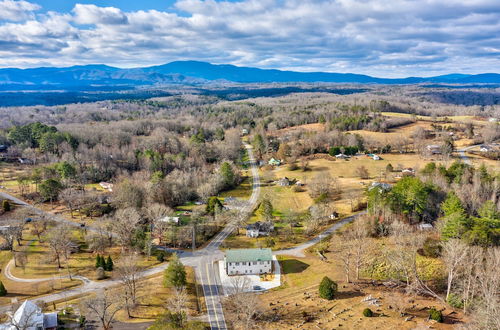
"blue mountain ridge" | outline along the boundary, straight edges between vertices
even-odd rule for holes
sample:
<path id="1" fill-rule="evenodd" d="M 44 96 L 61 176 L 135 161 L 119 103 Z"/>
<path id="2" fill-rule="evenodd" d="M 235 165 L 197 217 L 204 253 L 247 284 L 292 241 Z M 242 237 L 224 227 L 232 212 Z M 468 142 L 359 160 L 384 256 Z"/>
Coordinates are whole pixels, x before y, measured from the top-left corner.
<path id="1" fill-rule="evenodd" d="M 0 69 L 0 88 L 4 90 L 11 88 L 15 90 L 48 88 L 47 89 L 62 88 L 60 89 L 82 86 L 138 86 L 174 84 L 194 84 L 207 83 L 213 81 L 225 81 L 238 83 L 307 82 L 389 84 L 443 83 L 452 84 L 496 84 L 500 83 L 500 74 L 494 73 L 485 73 L 472 75 L 466 74 L 449 74 L 432 77 L 380 78 L 360 74 L 319 72 L 299 72 L 236 66 L 224 64 L 218 65 L 197 61 L 175 61 L 163 65 L 155 66 L 123 69 L 100 64 L 86 65 L 59 68 L 55 67 L 45 67 L 26 69 L 8 68 Z"/>

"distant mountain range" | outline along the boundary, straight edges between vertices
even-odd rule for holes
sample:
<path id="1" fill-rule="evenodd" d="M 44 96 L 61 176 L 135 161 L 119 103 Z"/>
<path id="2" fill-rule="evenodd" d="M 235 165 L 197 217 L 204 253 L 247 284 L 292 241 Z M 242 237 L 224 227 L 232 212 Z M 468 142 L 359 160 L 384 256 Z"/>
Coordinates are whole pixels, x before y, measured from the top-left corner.
<path id="1" fill-rule="evenodd" d="M 425 78 L 419 77 L 412 77 L 396 79 L 371 77 L 367 75 L 345 73 L 311 72 L 300 72 L 262 69 L 229 65 L 216 65 L 204 62 L 194 61 L 176 61 L 164 65 L 140 68 L 123 69 L 104 65 L 94 65 L 76 66 L 63 68 L 47 67 L 28 69 L 22 69 L 12 68 L 0 69 L 0 90 L 23 90 L 86 89 L 99 88 L 104 86 L 111 87 L 157 86 L 175 84 L 202 84 L 216 81 L 223 82 L 252 83 L 293 82 L 363 83 L 380 84 L 406 84 L 429 83 L 464 84 L 500 84 L 500 74 L 488 73 L 474 75 L 460 74 L 451 74 Z"/>

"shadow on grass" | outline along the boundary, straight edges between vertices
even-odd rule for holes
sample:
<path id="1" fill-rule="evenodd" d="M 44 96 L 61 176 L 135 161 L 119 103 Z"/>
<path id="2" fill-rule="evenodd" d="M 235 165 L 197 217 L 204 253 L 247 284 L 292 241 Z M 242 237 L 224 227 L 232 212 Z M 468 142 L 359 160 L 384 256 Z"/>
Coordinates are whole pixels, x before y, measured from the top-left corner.
<path id="1" fill-rule="evenodd" d="M 348 299 L 356 297 L 360 297 L 365 296 L 362 292 L 358 291 L 338 291 L 335 295 L 335 299 Z M 369 307 L 372 308 L 373 310 L 373 307 Z"/>
<path id="2" fill-rule="evenodd" d="M 282 268 L 284 274 L 299 273 L 303 272 L 305 270 L 309 267 L 309 264 L 303 262 L 295 259 L 286 259 L 280 261 Z"/>

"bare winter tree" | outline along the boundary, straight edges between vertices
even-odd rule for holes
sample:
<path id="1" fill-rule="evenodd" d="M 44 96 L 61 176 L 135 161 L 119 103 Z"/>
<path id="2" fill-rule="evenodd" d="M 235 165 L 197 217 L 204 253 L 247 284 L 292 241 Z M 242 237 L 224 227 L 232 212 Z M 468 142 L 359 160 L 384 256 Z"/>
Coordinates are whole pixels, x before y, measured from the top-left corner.
<path id="1" fill-rule="evenodd" d="M 188 297 L 187 290 L 183 287 L 179 288 L 174 288 L 173 291 L 172 297 L 167 300 L 167 308 L 171 311 L 175 313 L 181 313 L 186 311 L 186 306 L 188 302 Z"/>
<path id="2" fill-rule="evenodd" d="M 446 301 L 448 301 L 454 282 L 458 276 L 460 271 L 462 270 L 462 266 L 467 262 L 468 252 L 468 247 L 466 243 L 460 240 L 456 239 L 451 239 L 446 242 L 443 246 L 443 252 L 442 256 L 447 270 L 447 280 Z"/>
<path id="3" fill-rule="evenodd" d="M 309 187 L 311 197 L 316 198 L 323 196 L 327 198 L 339 198 L 341 193 L 340 183 L 327 172 L 324 173 L 319 173 L 310 180 Z"/>
<path id="4" fill-rule="evenodd" d="M 359 280 L 360 276 L 360 272 L 361 268 L 365 265 L 368 259 L 367 252 L 371 250 L 372 242 L 368 235 L 367 226 L 367 219 L 363 217 L 360 217 L 345 234 L 345 239 L 351 243 L 352 249 L 353 258 L 353 263 L 356 279 Z"/>
<path id="5" fill-rule="evenodd" d="M 330 246 L 332 247 L 336 257 L 341 261 L 342 267 L 347 283 L 350 283 L 351 279 L 352 266 L 354 255 L 353 243 L 345 237 L 339 235 L 335 235 L 332 239 L 332 243 Z"/>
<path id="6" fill-rule="evenodd" d="M 259 307 L 259 300 L 257 295 L 248 291 L 249 289 L 249 281 L 243 277 L 236 277 L 231 283 L 231 295 L 226 298 L 226 305 L 230 313 L 228 313 L 230 321 L 237 327 L 245 329 L 249 329 L 253 328 L 253 320 L 259 312 L 258 305 Z"/>
<path id="7" fill-rule="evenodd" d="M 47 233 L 45 239 L 46 240 L 52 256 L 57 262 L 58 268 L 62 268 L 61 261 L 64 257 L 68 262 L 69 258 L 69 254 L 74 245 L 73 240 L 72 234 L 71 230 L 68 225 L 59 225 L 51 228 Z"/>
<path id="8" fill-rule="evenodd" d="M 118 311 L 124 307 L 123 295 L 119 292 L 115 292 L 108 290 L 103 290 L 100 292 L 96 293 L 93 297 L 83 300 L 81 304 L 81 308 L 84 314 L 89 316 L 87 318 L 94 317 L 98 319 L 101 325 L 104 330 L 110 330 L 116 314 Z"/>
<path id="9" fill-rule="evenodd" d="M 476 298 L 478 302 L 474 309 L 474 313 L 472 325 L 477 329 L 500 329 L 500 298 L 498 294 L 498 291 L 500 287 L 500 275 L 498 270 L 500 269 L 500 248 L 496 247 L 494 248 L 489 248 L 484 255 L 484 263 L 480 271 L 479 280 L 478 293 Z"/>
<path id="10" fill-rule="evenodd" d="M 140 214 L 133 208 L 127 208 L 125 209 L 119 209 L 115 214 L 113 220 L 113 231 L 116 235 L 119 243 L 123 248 L 127 248 L 132 246 L 133 239 L 135 231 L 141 219 Z"/>
<path id="11" fill-rule="evenodd" d="M 140 284 L 139 280 L 140 278 L 140 274 L 143 269 L 139 264 L 139 257 L 135 254 L 130 254 L 123 256 L 119 259 L 116 267 L 116 271 L 118 275 L 120 281 L 123 285 L 124 289 L 123 291 L 125 304 L 129 318 L 131 317 L 130 308 L 136 306 L 138 297 L 137 295 Z"/>
<path id="12" fill-rule="evenodd" d="M 154 203 L 145 209 L 145 213 L 149 220 L 152 226 L 153 234 L 159 241 L 159 245 L 163 245 L 163 241 L 165 238 L 165 236 L 172 224 L 168 222 L 162 220 L 167 216 L 173 214 L 173 210 L 166 206 L 158 203 Z"/>

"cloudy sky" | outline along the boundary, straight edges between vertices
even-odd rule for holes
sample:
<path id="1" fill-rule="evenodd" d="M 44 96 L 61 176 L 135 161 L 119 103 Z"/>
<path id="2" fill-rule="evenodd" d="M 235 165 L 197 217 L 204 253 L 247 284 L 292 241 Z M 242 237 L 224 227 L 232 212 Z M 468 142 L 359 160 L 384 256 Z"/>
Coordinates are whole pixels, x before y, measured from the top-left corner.
<path id="1" fill-rule="evenodd" d="M 0 0 L 0 67 L 68 66 L 78 64 L 101 63 L 122 67 L 155 65 L 177 60 L 198 60 L 216 63 L 304 71 L 352 72 L 384 77 L 426 76 L 456 72 L 465 73 L 500 72 L 500 0 L 253 0 L 231 1 L 201 0 L 79 0 Z"/>

